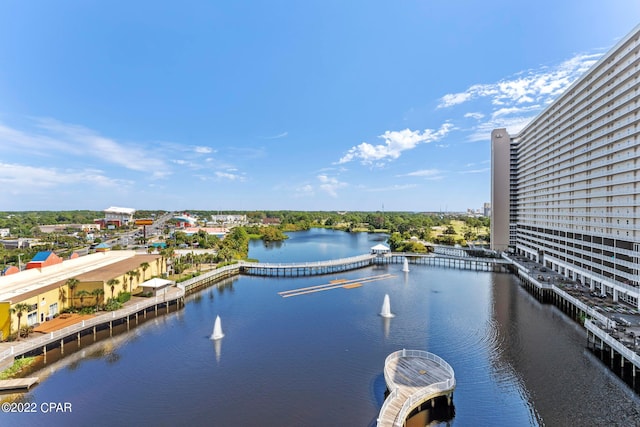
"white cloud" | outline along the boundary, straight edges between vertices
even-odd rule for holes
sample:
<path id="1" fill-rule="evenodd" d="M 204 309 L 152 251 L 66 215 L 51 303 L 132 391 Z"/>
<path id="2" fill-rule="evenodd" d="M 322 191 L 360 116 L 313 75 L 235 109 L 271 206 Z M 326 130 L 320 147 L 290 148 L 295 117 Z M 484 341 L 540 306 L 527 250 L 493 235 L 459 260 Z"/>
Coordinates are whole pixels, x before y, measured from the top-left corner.
<path id="1" fill-rule="evenodd" d="M 485 117 L 486 116 L 482 113 L 478 112 L 472 112 L 464 114 L 465 119 L 466 118 L 472 118 L 478 120 L 479 120 Z"/>
<path id="2" fill-rule="evenodd" d="M 447 94 L 443 96 L 440 103 L 439 108 L 445 108 L 464 103 L 468 101 L 472 98 L 474 94 L 469 91 L 465 92 L 453 94 Z"/>
<path id="3" fill-rule="evenodd" d="M 82 163 L 90 164 L 89 159 L 93 159 L 103 163 L 117 165 L 133 171 L 143 172 L 148 176 L 159 178 L 163 177 L 170 173 L 165 162 L 156 156 L 154 152 L 146 149 L 142 145 L 131 143 L 123 143 L 103 136 L 92 130 L 82 126 L 64 123 L 48 118 L 31 118 L 33 126 L 28 129 L 19 129 L 0 123 L 0 139 L 6 147 L 4 152 L 27 153 L 42 158 L 63 158 L 67 161 L 71 156 L 86 160 Z"/>
<path id="4" fill-rule="evenodd" d="M 379 192 L 400 191 L 417 187 L 417 185 L 415 184 L 395 184 L 397 185 L 385 186 L 387 187 L 371 188 L 365 189 L 365 191 L 370 192 Z"/>
<path id="5" fill-rule="evenodd" d="M 504 117 L 499 117 L 494 120 L 487 121 L 480 124 L 472 131 L 467 138 L 468 142 L 489 141 L 490 139 L 491 130 L 498 128 L 506 128 L 509 134 L 514 135 L 524 128 L 536 115 L 530 115 L 528 116 Z"/>
<path id="6" fill-rule="evenodd" d="M 279 134 L 271 136 L 266 137 L 263 139 L 278 139 L 283 138 L 288 136 L 288 132 L 286 131 Z"/>
<path id="7" fill-rule="evenodd" d="M 81 170 L 74 170 L 31 166 L 19 164 L 0 163 L 0 186 L 7 192 L 11 194 L 16 194 L 37 193 L 41 190 L 64 187 L 93 185 L 105 188 L 114 188 L 133 185 L 132 181 L 108 178 L 102 171 L 89 169 Z"/>
<path id="8" fill-rule="evenodd" d="M 308 184 L 305 184 L 294 188 L 293 193 L 293 197 L 297 198 L 313 196 L 315 195 L 315 191 L 312 185 Z"/>
<path id="9" fill-rule="evenodd" d="M 337 163 L 342 164 L 358 159 L 364 164 L 372 164 L 376 163 L 381 166 L 383 161 L 390 161 L 398 158 L 405 151 L 413 149 L 419 144 L 437 141 L 441 139 L 448 134 L 453 127 L 450 123 L 445 123 L 437 130 L 427 129 L 422 132 L 405 129 L 401 131 L 387 131 L 378 137 L 384 139 L 384 144 L 374 145 L 364 142 L 351 148 Z"/>
<path id="10" fill-rule="evenodd" d="M 411 172 L 400 176 L 422 177 L 429 178 L 440 175 L 441 171 L 437 169 L 424 169 L 422 170 Z"/>
<path id="11" fill-rule="evenodd" d="M 529 103 L 535 102 L 543 104 L 558 96 L 571 84 L 588 70 L 597 61 L 601 54 L 580 54 L 554 67 L 543 67 L 520 74 L 508 79 L 492 84 L 480 84 L 472 85 L 465 92 L 443 95 L 437 108 L 447 108 L 467 102 L 477 98 L 489 97 L 493 105 L 505 105 Z"/>
<path id="12" fill-rule="evenodd" d="M 31 133 L 16 129 L 0 123 L 0 139 L 3 143 L 3 150 L 19 151 L 22 150 L 29 152 L 33 155 L 44 156 L 50 156 L 52 152 L 60 151 L 66 153 L 73 154 L 77 154 L 81 152 L 81 147 L 77 147 L 73 144 L 68 143 L 46 135 Z M 47 147 L 47 150 L 43 150 L 42 147 Z"/>
<path id="13" fill-rule="evenodd" d="M 243 182 L 245 181 L 245 177 L 243 175 L 234 173 L 218 171 L 216 171 L 215 174 L 216 177 L 221 180 L 234 181 Z"/>
<path id="14" fill-rule="evenodd" d="M 537 104 L 533 105 L 524 107 L 507 107 L 496 110 L 492 113 L 492 119 L 495 119 L 500 116 L 513 115 L 517 114 L 528 113 L 532 111 L 536 111 L 542 109 L 542 106 Z"/>
<path id="15" fill-rule="evenodd" d="M 318 175 L 317 178 L 320 182 L 319 188 L 328 194 L 333 197 L 337 197 L 337 189 L 343 188 L 347 186 L 347 184 L 338 180 L 338 179 L 334 177 L 330 177 L 326 175 Z"/>
<path id="16" fill-rule="evenodd" d="M 97 157 L 106 162 L 118 165 L 131 170 L 156 174 L 158 171 L 158 177 L 166 174 L 161 170 L 166 166 L 163 161 L 154 157 L 150 151 L 138 145 L 120 143 L 112 139 L 104 137 L 92 130 L 82 126 L 64 123 L 51 119 L 38 119 L 38 128 L 49 132 L 51 138 L 61 140 L 67 143 L 73 143 L 75 149 L 82 148 L 81 154 L 86 156 Z"/>
<path id="17" fill-rule="evenodd" d="M 194 149 L 195 152 L 199 154 L 209 154 L 214 152 L 214 151 L 211 147 L 201 146 L 195 146 Z"/>
<path id="18" fill-rule="evenodd" d="M 492 169 L 490 168 L 484 168 L 480 169 L 471 170 L 463 171 L 458 172 L 461 174 L 475 174 L 488 172 Z"/>

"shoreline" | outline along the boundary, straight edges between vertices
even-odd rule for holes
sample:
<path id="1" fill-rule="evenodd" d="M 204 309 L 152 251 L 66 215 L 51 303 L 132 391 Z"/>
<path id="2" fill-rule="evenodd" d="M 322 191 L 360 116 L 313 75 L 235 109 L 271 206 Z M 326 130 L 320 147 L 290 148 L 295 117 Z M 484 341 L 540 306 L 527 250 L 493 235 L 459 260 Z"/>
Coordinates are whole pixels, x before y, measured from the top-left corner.
<path id="1" fill-rule="evenodd" d="M 512 274 L 518 278 L 522 287 L 542 304 L 552 304 L 561 310 L 565 315 L 579 324 L 584 331 L 590 334 L 590 330 L 586 328 L 584 320 L 595 316 L 596 320 L 609 319 L 613 322 L 618 319 L 619 311 L 610 311 L 611 302 L 605 299 L 591 297 L 588 302 L 594 305 L 587 305 L 579 300 L 584 296 L 573 296 L 571 291 L 578 285 L 555 272 L 544 273 L 550 278 L 554 277 L 551 281 L 547 279 L 544 283 L 528 280 L 519 275 L 517 260 L 511 260 L 509 275 Z M 178 287 L 183 291 L 180 298 L 173 299 L 179 305 L 179 300 L 182 299 L 182 307 L 184 307 L 184 297 L 190 290 L 194 292 L 222 282 L 231 275 L 247 274 L 239 264 L 212 270 L 188 280 L 189 283 L 180 283 Z M 146 319 L 147 308 L 140 308 L 117 318 L 121 326 L 125 324 L 128 331 L 131 317 L 135 316 L 136 321 L 143 310 Z M 17 355 L 16 357 L 35 353 L 36 356 L 42 356 L 43 352 L 37 350 L 44 347 L 44 364 L 42 368 L 46 367 L 46 353 L 47 343 L 41 346 L 35 346 L 30 350 Z M 66 338 L 69 342 L 68 338 L 77 333 L 79 343 L 83 332 L 87 335 L 87 327 L 83 326 L 83 331 L 74 332 L 58 338 L 63 346 Z M 638 316 L 638 333 L 640 337 L 640 315 L 636 309 L 634 314 L 627 316 Z M 126 303 L 124 308 L 135 306 L 138 302 L 132 299 Z M 443 265 L 444 268 L 466 269 L 461 265 Z M 89 325 L 89 329 L 93 328 L 94 344 L 96 341 L 96 326 Z M 599 350 L 604 353 L 604 343 L 601 341 Z M 104 325 L 111 322 L 103 319 L 101 324 L 104 331 Z M 611 330 L 605 327 L 611 325 L 602 325 L 604 333 Z M 62 350 L 60 360 L 64 360 L 66 356 Z M 50 343 L 50 349 L 60 348 Z M 3 344 L 7 348 L 7 343 L 0 343 L 0 352 Z M 411 254 L 402 254 L 402 257 L 411 256 Z M 157 304 L 154 312 L 159 313 Z M 16 372 L 15 377 L 20 378 L 20 374 Z M 612 371 L 618 375 L 616 371 L 609 366 Z M 390 258 L 386 263 L 393 263 Z M 626 309 L 630 314 L 632 309 Z M 628 386 L 629 383 L 621 377 Z M 74 325 L 78 327 L 80 321 Z M 629 386 L 637 393 L 633 386 Z M 621 305 L 620 301 L 614 304 Z M 13 342 L 18 345 L 22 342 Z M 363 265 L 357 268 L 367 267 Z M 594 353 L 596 346 L 594 341 Z M 557 286 L 552 285 L 554 282 Z"/>

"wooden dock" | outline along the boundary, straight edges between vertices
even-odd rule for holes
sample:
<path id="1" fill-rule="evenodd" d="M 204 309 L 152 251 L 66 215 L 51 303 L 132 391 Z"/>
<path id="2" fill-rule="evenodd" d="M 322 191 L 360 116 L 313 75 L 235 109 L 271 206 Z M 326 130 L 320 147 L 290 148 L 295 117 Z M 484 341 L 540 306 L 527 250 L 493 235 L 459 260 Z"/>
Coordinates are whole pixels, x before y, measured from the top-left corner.
<path id="1" fill-rule="evenodd" d="M 0 380 L 0 392 L 16 391 L 27 390 L 33 385 L 40 380 L 36 377 L 31 377 L 27 378 L 20 378 L 16 379 Z"/>
<path id="2" fill-rule="evenodd" d="M 339 259 L 314 262 L 296 263 L 257 263 L 242 261 L 238 263 L 241 274 L 252 275 L 280 277 L 296 277 L 320 275 L 332 274 L 367 267 L 373 264 L 376 255 L 370 254 L 365 254 L 352 257 Z"/>
<path id="3" fill-rule="evenodd" d="M 343 279 L 332 280 L 329 283 L 279 292 L 278 294 L 284 298 L 303 295 L 313 293 L 335 289 L 341 288 L 350 289 L 360 287 L 365 283 L 393 278 L 394 276 L 390 274 L 383 274 L 381 275 L 371 276 L 363 278 L 353 279 L 349 280 Z"/>
<path id="4" fill-rule="evenodd" d="M 497 272 L 508 272 L 511 261 L 500 258 L 479 257 L 465 256 L 458 256 L 442 254 L 392 253 L 384 256 L 380 256 L 373 258 L 373 263 L 378 264 L 403 264 L 405 257 L 410 265 L 424 265 L 478 271 Z"/>
<path id="5" fill-rule="evenodd" d="M 380 411 L 377 421 L 377 427 L 403 426 L 407 418 L 413 410 L 418 409 L 424 404 L 440 396 L 445 396 L 449 405 L 451 404 L 456 382 L 454 372 L 450 365 L 442 359 L 434 354 L 418 350 L 403 350 L 390 354 L 385 361 L 384 374 L 387 387 L 391 392 L 386 399 Z"/>

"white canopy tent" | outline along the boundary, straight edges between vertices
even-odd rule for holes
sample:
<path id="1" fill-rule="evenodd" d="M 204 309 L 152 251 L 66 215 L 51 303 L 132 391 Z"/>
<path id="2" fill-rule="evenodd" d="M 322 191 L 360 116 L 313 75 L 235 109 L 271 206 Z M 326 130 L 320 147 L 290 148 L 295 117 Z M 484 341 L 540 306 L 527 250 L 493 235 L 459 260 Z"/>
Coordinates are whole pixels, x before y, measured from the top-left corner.
<path id="1" fill-rule="evenodd" d="M 150 292 L 154 295 L 164 295 L 167 291 L 168 288 L 172 286 L 174 282 L 170 280 L 158 278 L 153 278 L 144 282 L 140 285 L 143 289 L 143 292 Z"/>
<path id="2" fill-rule="evenodd" d="M 387 245 L 380 244 L 373 246 L 371 249 L 371 253 L 374 254 L 379 255 L 390 254 L 390 249 Z"/>

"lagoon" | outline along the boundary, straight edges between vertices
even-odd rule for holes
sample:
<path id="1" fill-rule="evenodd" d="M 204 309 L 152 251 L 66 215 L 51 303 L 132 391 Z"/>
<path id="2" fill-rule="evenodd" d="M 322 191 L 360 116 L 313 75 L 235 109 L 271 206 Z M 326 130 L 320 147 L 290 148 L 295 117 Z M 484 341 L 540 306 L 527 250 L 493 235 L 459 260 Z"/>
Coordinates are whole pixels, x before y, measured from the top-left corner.
<path id="1" fill-rule="evenodd" d="M 372 426 L 384 399 L 385 387 L 382 371 L 387 354 L 402 348 L 425 350 L 443 357 L 456 371 L 457 387 L 454 395 L 455 415 L 439 424 L 456 426 L 595 425 L 633 425 L 640 417 L 640 402 L 637 396 L 586 349 L 586 335 L 580 327 L 550 305 L 543 305 L 524 292 L 513 275 L 412 265 L 410 273 L 403 273 L 401 265 L 384 265 L 333 275 L 298 278 L 268 278 L 241 276 L 188 297 L 184 309 L 154 318 L 127 332 L 90 345 L 44 368 L 42 383 L 25 394 L 22 401 L 71 403 L 72 413 L 1 414 L 2 424 L 22 425 L 109 426 L 115 425 L 314 426 Z M 383 235 L 315 229 L 289 234 L 292 238 L 271 247 L 252 241 L 249 256 L 264 262 L 306 262 L 360 255 L 387 238 Z M 277 292 L 321 284 L 336 279 L 358 279 L 380 274 L 391 274 L 393 278 L 366 283 L 356 289 L 339 289 L 282 299 Z M 216 341 L 209 339 L 217 315 L 221 318 L 225 337 Z M 384 318 L 378 315 L 386 293 L 395 318 Z M 424 413 L 409 421 L 411 426 L 424 425 Z"/>

